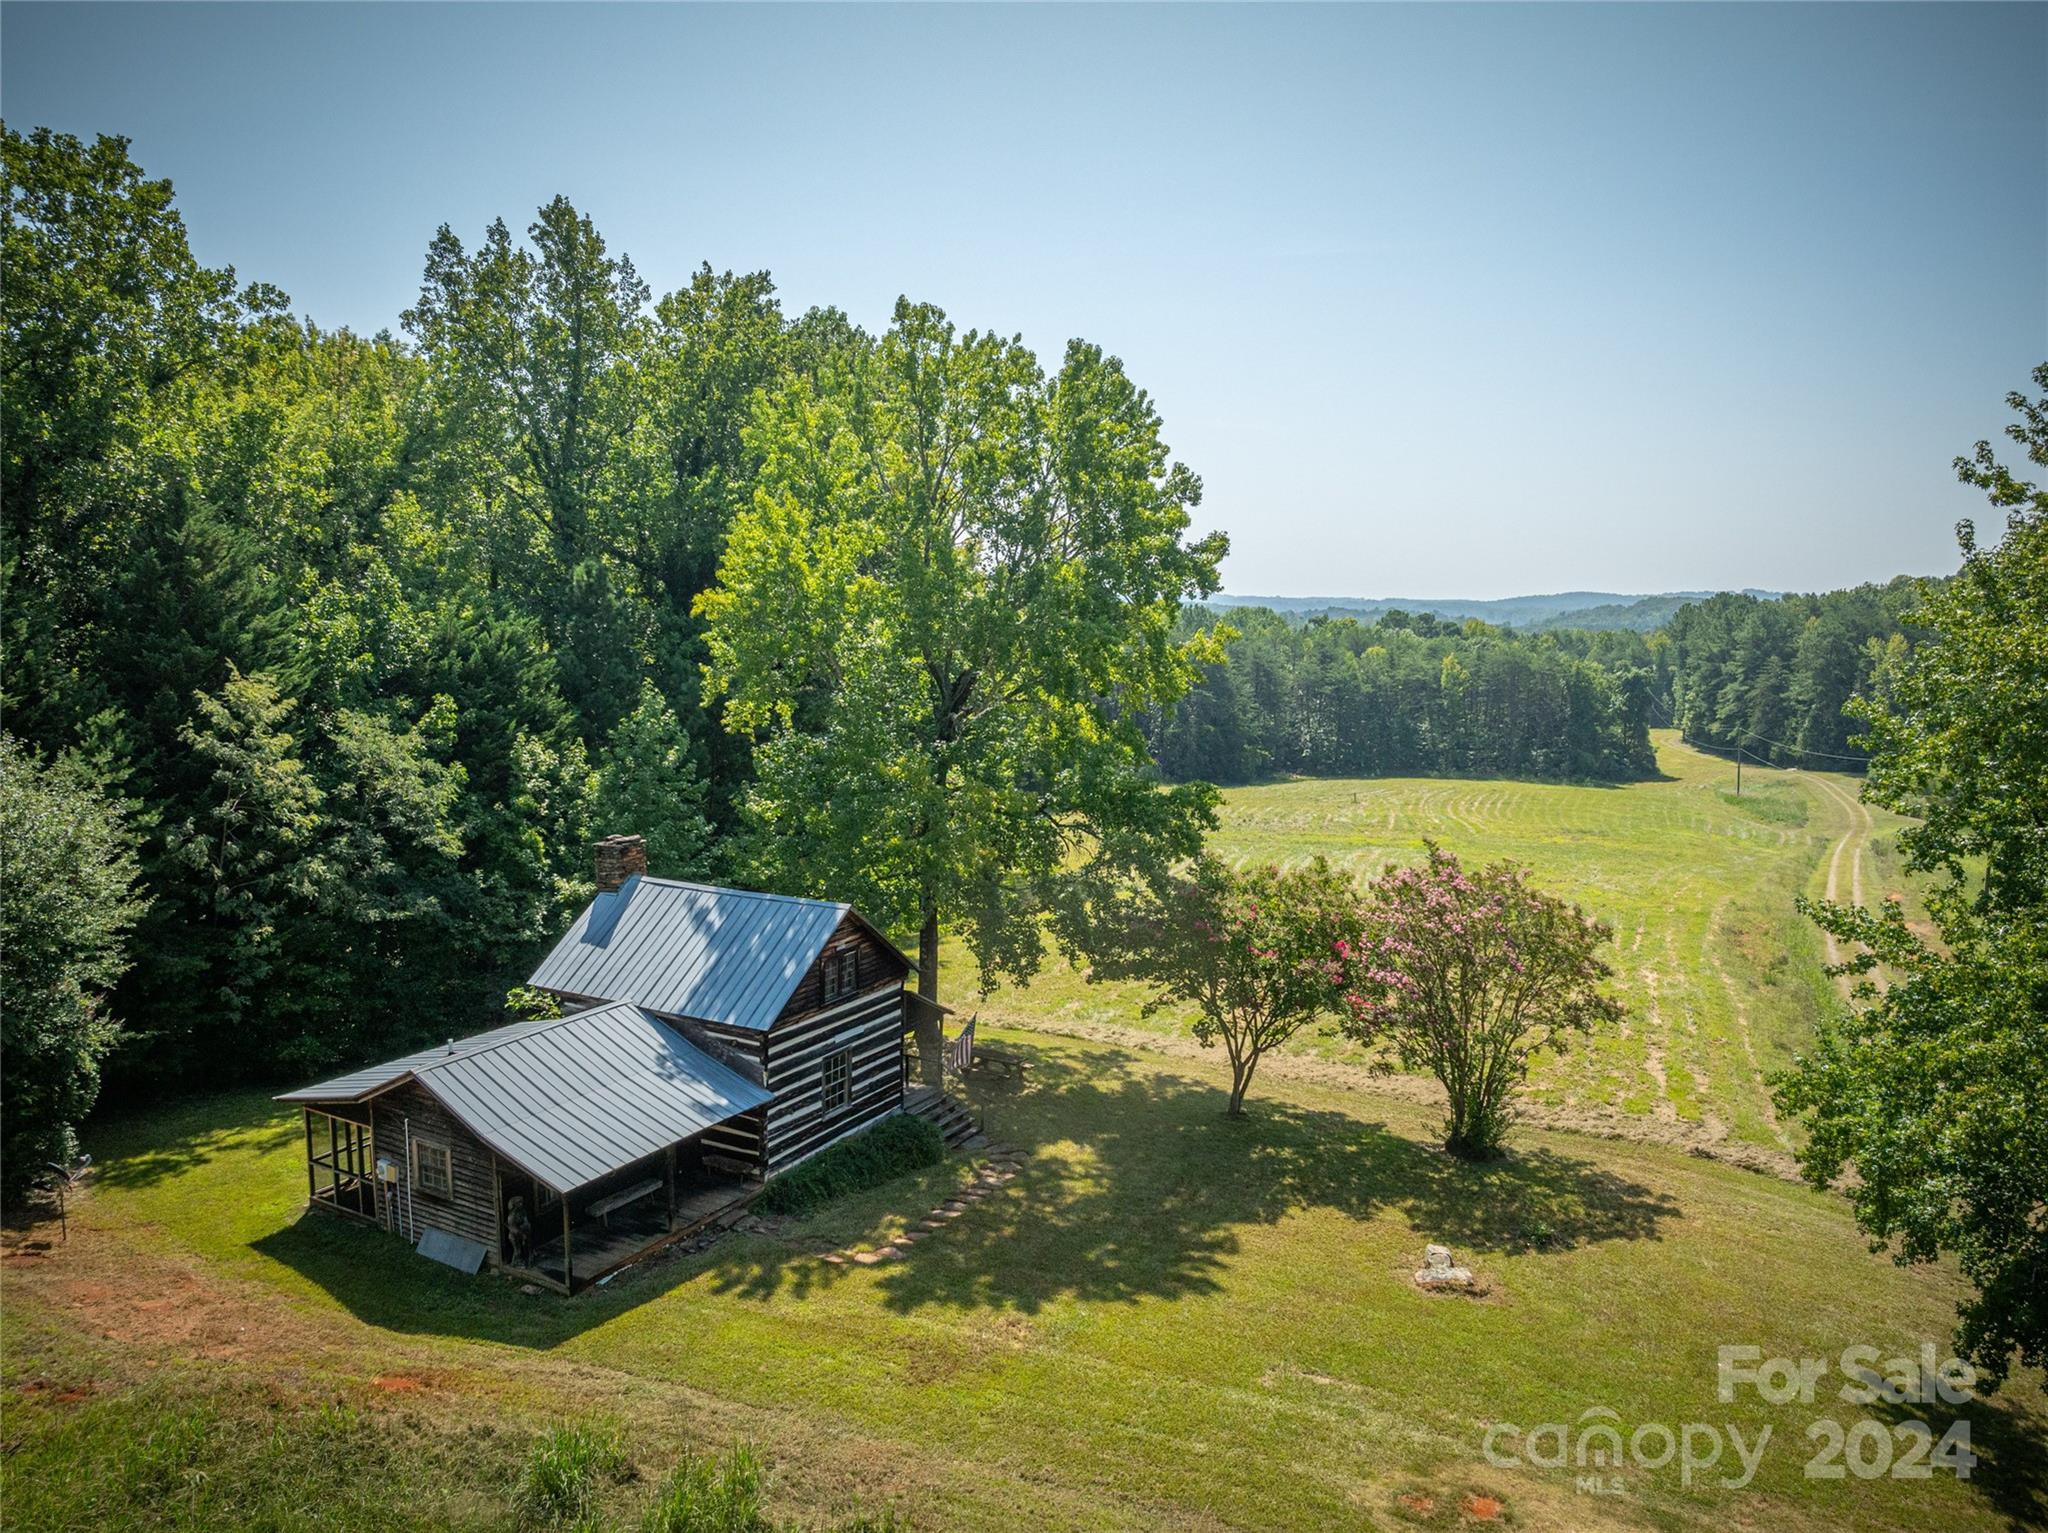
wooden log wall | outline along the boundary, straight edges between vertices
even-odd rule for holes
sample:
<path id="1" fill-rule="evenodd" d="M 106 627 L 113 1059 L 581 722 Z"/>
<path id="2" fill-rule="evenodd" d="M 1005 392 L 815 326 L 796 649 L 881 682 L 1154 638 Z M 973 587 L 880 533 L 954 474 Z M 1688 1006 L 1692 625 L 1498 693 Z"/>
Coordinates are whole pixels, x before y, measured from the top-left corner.
<path id="1" fill-rule="evenodd" d="M 765 1145 L 768 1174 L 774 1175 L 835 1140 L 899 1109 L 903 1096 L 903 992 L 900 977 L 877 988 L 804 1017 L 778 1023 L 767 1039 L 767 1084 L 777 1098 L 767 1110 Z M 823 1066 L 826 1058 L 843 1050 L 850 1052 L 848 1101 L 828 1111 L 823 1104 Z"/>
<path id="2" fill-rule="evenodd" d="M 379 1185 L 379 1218 L 391 1222 L 390 1202 L 397 1201 L 402 1211 L 409 1205 L 415 1234 L 430 1227 L 482 1243 L 496 1263 L 498 1248 L 496 1188 L 492 1153 L 418 1084 L 410 1081 L 373 1099 L 375 1150 L 397 1163 L 404 1186 Z M 453 1197 L 443 1199 L 411 1184 L 411 1167 L 406 1163 L 407 1119 L 415 1139 L 422 1136 L 449 1146 Z"/>

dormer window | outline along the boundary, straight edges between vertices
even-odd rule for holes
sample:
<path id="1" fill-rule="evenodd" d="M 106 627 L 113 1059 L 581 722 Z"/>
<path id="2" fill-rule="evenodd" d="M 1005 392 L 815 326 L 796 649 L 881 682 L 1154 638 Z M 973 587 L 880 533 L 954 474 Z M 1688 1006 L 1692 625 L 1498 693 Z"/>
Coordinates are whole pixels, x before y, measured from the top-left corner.
<path id="1" fill-rule="evenodd" d="M 858 985 L 858 950 L 850 947 L 837 952 L 826 954 L 822 961 L 822 1001 L 828 1004 L 856 992 Z"/>

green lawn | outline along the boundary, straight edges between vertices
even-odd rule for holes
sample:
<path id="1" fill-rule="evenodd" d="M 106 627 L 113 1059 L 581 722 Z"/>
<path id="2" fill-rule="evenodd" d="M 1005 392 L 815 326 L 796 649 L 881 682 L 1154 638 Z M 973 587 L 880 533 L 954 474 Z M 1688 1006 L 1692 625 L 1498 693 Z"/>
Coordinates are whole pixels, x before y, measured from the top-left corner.
<path id="1" fill-rule="evenodd" d="M 839 1206 L 779 1239 L 739 1236 L 570 1302 L 432 1268 L 387 1235 L 306 1214 L 294 1124 L 257 1097 L 224 1098 L 116 1126 L 96 1137 L 105 1166 L 63 1252 L 7 1265 L 5 1423 L 10 1527 L 498 1526 L 519 1444 L 542 1422 L 596 1414 L 622 1424 L 643 1477 L 613 1494 L 627 1516 L 683 1448 L 752 1437 L 777 1465 L 777 1506 L 816 1518 L 894 1502 L 925 1529 L 1453 1527 L 1466 1495 L 1494 1497 L 1519 1527 L 1989 1528 L 2037 1514 L 2042 1396 L 2031 1380 L 1968 1410 L 1981 1465 L 1975 1482 L 1804 1478 L 1811 1419 L 1862 1420 L 1862 1409 L 1716 1401 L 1716 1345 L 1833 1358 L 1854 1342 L 1905 1354 L 1948 1335 L 1953 1279 L 1870 1256 L 1837 1199 L 1660 1146 L 1524 1130 L 1509 1162 L 1467 1169 L 1434 1152 L 1427 1106 L 1276 1081 L 1246 1123 L 1226 1122 L 1214 1065 L 1039 1035 L 1001 1035 L 1031 1061 L 1026 1086 L 982 1100 L 995 1132 L 1033 1153 L 1021 1178 L 889 1266 L 833 1267 L 815 1253 L 900 1229 L 965 1175 L 958 1161 Z M 1774 1437 L 1749 1488 L 1685 1487 L 1677 1467 L 1625 1470 L 1621 1495 L 1578 1494 L 1573 1471 L 1489 1466 L 1480 1450 L 1489 1423 L 1568 1424 L 1603 1406 L 1624 1423 L 1771 1425 Z M 1480 1299 L 1422 1295 L 1409 1279 L 1430 1239 L 1447 1240 L 1487 1284 Z"/>
<path id="2" fill-rule="evenodd" d="M 1471 861 L 1514 858 L 1533 868 L 1540 883 L 1579 902 L 1616 929 L 1608 956 L 1631 1014 L 1622 1031 L 1589 1041 L 1540 1067 L 1530 1096 L 1561 1122 L 1662 1128 L 1673 1141 L 1748 1145 L 1782 1153 L 1798 1143 L 1798 1126 L 1776 1121 L 1764 1077 L 1788 1065 L 1832 996 L 1819 932 L 1792 908 L 1794 895 L 1825 893 L 1832 861 L 1844 900 L 1859 865 L 1866 898 L 1903 883 L 1893 848 L 1899 817 L 1854 805 L 1856 779 L 1748 768 L 1737 800 L 1731 764 L 1692 750 L 1662 730 L 1655 735 L 1662 779 L 1615 787 L 1462 779 L 1295 780 L 1228 791 L 1214 845 L 1227 858 L 1291 863 L 1321 853 L 1364 878 L 1393 861 L 1414 860 L 1429 837 Z M 1027 990 L 1000 989 L 979 1008 L 985 1017 L 1009 1026 L 1090 1031 L 1132 1028 L 1184 1035 L 1189 1018 L 1172 1012 L 1143 1021 L 1137 989 L 1094 985 L 1056 959 Z M 959 944 L 947 949 L 949 997 L 971 1009 L 972 962 Z M 1309 1036 L 1293 1046 L 1313 1056 L 1357 1061 L 1358 1053 L 1340 1041 Z M 1848 836 L 1840 861 L 1831 853 Z"/>
<path id="3" fill-rule="evenodd" d="M 11 1528 L 503 1527 L 520 1453 L 543 1424 L 600 1417 L 622 1428 L 641 1477 L 608 1493 L 624 1527 L 680 1452 L 752 1438 L 775 1464 L 777 1510 L 814 1521 L 897 1504 L 923 1529 L 1463 1527 L 1467 1497 L 1519 1528 L 1965 1528 L 2040 1525 L 2048 1486 L 2039 1380 L 1964 1407 L 1981 1463 L 1974 1479 L 1807 1478 L 1811 1424 L 1830 1417 L 1871 1446 L 1909 1417 L 1946 1431 L 1953 1409 L 1847 1406 L 1831 1374 L 1813 1404 L 1717 1399 L 1717 1346 L 1832 1360 L 1859 1343 L 1906 1356 L 1949 1336 L 1956 1281 L 1945 1269 L 1900 1269 L 1866 1249 L 1839 1199 L 1687 1151 L 1744 1147 L 1781 1157 L 1797 1129 L 1773 1121 L 1761 1077 L 1787 1060 L 1834 994 L 1792 895 L 1895 881 L 1897 820 L 1855 806 L 1852 783 L 1758 771 L 1735 801 L 1728 768 L 1662 738 L 1663 781 L 1613 788 L 1432 780 L 1280 783 L 1229 793 L 1219 843 L 1228 856 L 1294 859 L 1324 850 L 1363 874 L 1435 837 L 1469 857 L 1515 856 L 1614 924 L 1630 1027 L 1547 1068 L 1507 1162 L 1463 1168 L 1433 1149 L 1437 1109 L 1411 1081 L 1372 1086 L 1341 1043 L 1307 1038 L 1259 1079 L 1247 1122 L 1222 1118 L 1222 1067 L 1166 1017 L 1141 1020 L 1134 993 L 1090 985 L 1066 967 L 982 1005 L 986 1035 L 1030 1059 L 1024 1088 L 978 1087 L 993 1133 L 1033 1152 L 1018 1180 L 886 1266 L 832 1265 L 821 1254 L 893 1237 L 971 1174 L 958 1160 L 837 1205 L 775 1237 L 739 1235 L 570 1301 L 432 1267 L 382 1233 L 306 1214 L 297 1122 L 254 1095 L 185 1104 L 92 1131 L 101 1169 L 63 1248 L 11 1251 L 0 1267 L 5 1503 Z M 1773 1433 L 1750 1485 L 1625 1464 L 1614 1495 L 1580 1490 L 1582 1468 L 1488 1463 L 1487 1430 L 1592 1423 Z M 1483 1297 L 1426 1296 L 1410 1280 L 1433 1239 L 1479 1270 Z M 948 982 L 956 999 L 972 980 L 955 951 Z"/>

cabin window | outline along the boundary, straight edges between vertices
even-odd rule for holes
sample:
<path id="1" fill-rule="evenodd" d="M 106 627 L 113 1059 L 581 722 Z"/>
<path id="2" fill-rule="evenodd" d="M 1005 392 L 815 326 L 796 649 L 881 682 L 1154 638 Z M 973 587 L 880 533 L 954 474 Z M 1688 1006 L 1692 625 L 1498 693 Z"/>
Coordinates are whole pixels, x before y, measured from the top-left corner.
<path id="1" fill-rule="evenodd" d="M 826 1055 L 822 1062 L 822 1109 L 828 1112 L 844 1108 L 850 1101 L 851 1049 L 841 1049 Z"/>
<path id="2" fill-rule="evenodd" d="M 414 1187 L 423 1194 L 452 1199 L 452 1155 L 447 1145 L 417 1138 L 412 1141 L 412 1167 Z"/>
<path id="3" fill-rule="evenodd" d="M 825 955 L 822 966 L 822 999 L 826 1004 L 856 992 L 858 985 L 858 950 L 850 947 L 837 953 Z"/>

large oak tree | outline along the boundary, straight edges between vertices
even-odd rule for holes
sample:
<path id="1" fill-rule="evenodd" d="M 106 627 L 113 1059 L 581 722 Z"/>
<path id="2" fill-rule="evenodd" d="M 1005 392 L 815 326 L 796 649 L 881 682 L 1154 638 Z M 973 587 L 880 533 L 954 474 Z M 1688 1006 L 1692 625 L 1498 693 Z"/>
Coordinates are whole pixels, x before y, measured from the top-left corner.
<path id="1" fill-rule="evenodd" d="M 919 939 L 920 993 L 936 999 L 941 923 L 963 928 L 985 976 L 1028 977 L 1040 961 L 1039 915 L 1060 878 L 1082 866 L 1149 866 L 1194 853 L 1211 812 L 1211 789 L 1159 787 L 1136 718 L 1180 695 L 1215 648 L 1214 638 L 1173 636 L 1180 603 L 1215 591 L 1224 537 L 1187 538 L 1200 480 L 1170 457 L 1153 403 L 1100 348 L 1076 341 L 1050 376 L 1018 340 L 956 330 L 936 308 L 899 301 L 890 330 L 872 343 L 840 346 L 759 403 L 749 437 L 763 464 L 751 507 L 733 523 L 716 586 L 698 602 L 708 624 L 707 698 L 723 701 L 726 727 L 755 739 L 758 780 L 745 802 L 760 875 L 789 888 L 833 891 Z"/>

